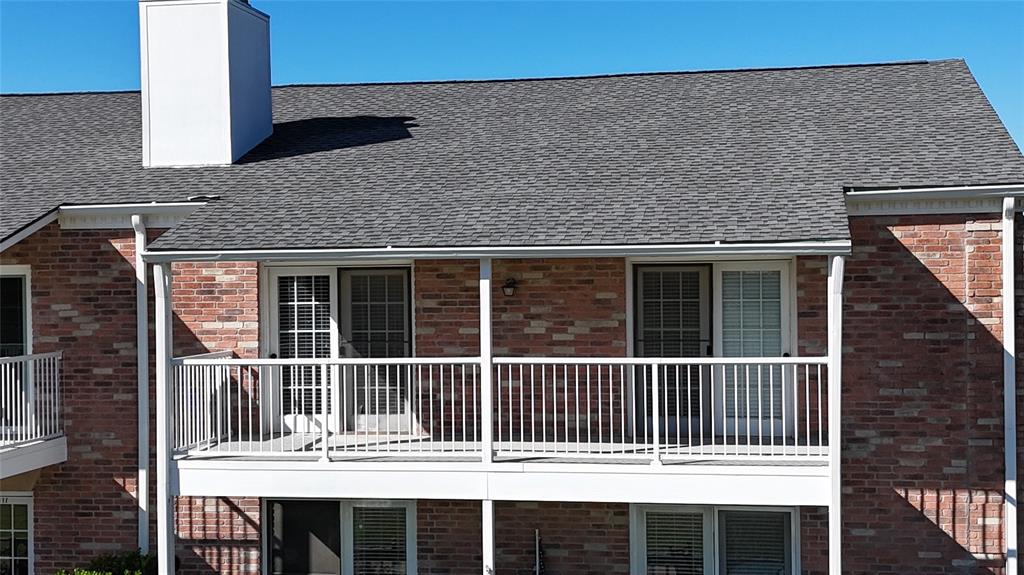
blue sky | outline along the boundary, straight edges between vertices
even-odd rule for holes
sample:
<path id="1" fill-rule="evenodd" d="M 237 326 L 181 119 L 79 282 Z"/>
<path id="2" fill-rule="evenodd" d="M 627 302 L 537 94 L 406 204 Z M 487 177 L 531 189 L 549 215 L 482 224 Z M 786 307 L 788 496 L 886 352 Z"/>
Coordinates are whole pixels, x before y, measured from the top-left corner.
<path id="1" fill-rule="evenodd" d="M 704 3 L 682 2 L 382 2 L 252 0 L 253 5 L 271 14 L 274 84 L 526 77 L 632 72 L 830 64 L 964 57 L 1020 147 L 1024 144 L 1024 2 L 782 2 Z M 0 0 L 0 92 L 21 92 L 138 89 L 138 12 L 135 0 L 88 1 Z"/>

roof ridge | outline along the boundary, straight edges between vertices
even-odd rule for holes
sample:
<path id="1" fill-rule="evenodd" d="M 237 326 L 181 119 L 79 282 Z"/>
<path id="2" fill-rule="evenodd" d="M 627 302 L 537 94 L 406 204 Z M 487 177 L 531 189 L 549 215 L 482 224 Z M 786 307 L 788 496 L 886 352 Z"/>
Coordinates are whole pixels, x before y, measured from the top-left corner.
<path id="1" fill-rule="evenodd" d="M 512 78 L 466 79 L 364 82 L 334 82 L 277 84 L 273 88 L 369 86 L 471 84 L 559 81 L 564 80 L 573 80 L 684 75 L 742 73 L 759 72 L 877 67 L 911 66 L 959 61 L 964 62 L 964 57 L 932 60 L 909 60 L 882 62 L 789 66 L 711 69 L 703 70 L 688 70 L 631 72 Z M 82 95 L 139 94 L 140 90 L 111 90 L 52 92 L 24 92 L 0 93 L 0 97 L 57 96 Z"/>

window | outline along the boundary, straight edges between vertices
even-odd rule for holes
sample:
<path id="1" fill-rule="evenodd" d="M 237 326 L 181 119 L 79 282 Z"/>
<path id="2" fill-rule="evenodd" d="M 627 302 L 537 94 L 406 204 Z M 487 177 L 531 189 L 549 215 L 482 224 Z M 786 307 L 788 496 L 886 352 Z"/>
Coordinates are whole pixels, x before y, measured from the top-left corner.
<path id="1" fill-rule="evenodd" d="M 276 575 L 401 575 L 415 573 L 416 558 L 415 535 L 415 502 L 373 500 L 359 501 L 277 500 L 266 502 L 270 520 L 267 543 L 270 572 Z"/>
<path id="2" fill-rule="evenodd" d="M 0 495 L 0 575 L 27 575 L 33 571 L 32 560 L 32 500 L 30 496 L 8 496 Z"/>
<path id="3" fill-rule="evenodd" d="M 30 308 L 30 283 L 28 266 L 3 266 L 0 270 L 0 357 L 5 357 L 23 355 L 31 353 Z"/>
<path id="4" fill-rule="evenodd" d="M 795 509 L 781 508 L 737 508 L 704 506 L 634 505 L 631 510 L 631 570 L 634 575 L 704 575 L 790 575 L 798 572 L 795 558 L 799 552 L 796 543 Z"/>

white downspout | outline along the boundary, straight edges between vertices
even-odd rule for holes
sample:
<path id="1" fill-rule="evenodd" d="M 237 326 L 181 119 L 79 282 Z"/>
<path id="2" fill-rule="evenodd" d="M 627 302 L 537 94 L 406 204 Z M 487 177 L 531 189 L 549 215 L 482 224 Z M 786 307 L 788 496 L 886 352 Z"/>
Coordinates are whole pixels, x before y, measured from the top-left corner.
<path id="1" fill-rule="evenodd" d="M 1005 575 L 1017 575 L 1019 557 L 1017 525 L 1018 502 L 1017 481 L 1016 402 L 1016 343 L 1015 322 L 1016 318 L 1015 301 L 1015 254 L 1016 250 L 1014 222 L 1016 203 L 1015 197 L 1005 197 L 1003 201 L 1002 220 L 1002 300 L 1004 379 L 1004 421 L 1005 455 L 1004 508 L 1004 530 L 1006 541 L 1006 556 Z"/>
<path id="2" fill-rule="evenodd" d="M 829 463 L 831 483 L 831 498 L 828 511 L 829 551 L 829 575 L 841 575 L 842 538 L 841 493 L 841 457 L 842 333 L 843 303 L 843 285 L 845 261 L 843 256 L 835 256 L 830 260 L 828 282 L 828 411 Z"/>
<path id="3" fill-rule="evenodd" d="M 138 420 L 138 466 L 137 489 L 138 521 L 138 547 L 144 555 L 149 552 L 149 411 L 148 287 L 146 265 L 142 256 L 147 248 L 146 227 L 142 216 L 137 214 L 130 217 L 135 234 L 136 307 L 137 319 L 137 358 Z"/>

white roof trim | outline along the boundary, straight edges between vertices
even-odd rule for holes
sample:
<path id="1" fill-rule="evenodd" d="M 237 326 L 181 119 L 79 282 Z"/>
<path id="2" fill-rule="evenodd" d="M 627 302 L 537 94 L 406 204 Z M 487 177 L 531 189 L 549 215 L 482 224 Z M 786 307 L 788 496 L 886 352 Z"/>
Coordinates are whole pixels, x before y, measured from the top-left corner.
<path id="1" fill-rule="evenodd" d="M 735 244 L 663 244 L 641 245 L 575 246 L 494 246 L 407 248 L 303 249 L 212 250 L 148 251 L 142 255 L 147 262 L 156 263 L 176 261 L 285 261 L 293 260 L 312 261 L 345 259 L 368 260 L 407 258 L 455 259 L 488 257 L 497 258 L 580 257 L 697 256 L 744 255 L 845 255 L 851 252 L 851 242 L 847 240 Z"/>
<path id="2" fill-rule="evenodd" d="M 125 229 L 132 228 L 131 216 L 135 215 L 146 216 L 146 226 L 150 228 L 167 228 L 175 225 L 205 202 L 165 202 L 161 203 L 100 204 L 88 205 L 65 205 L 60 207 L 59 212 L 61 229 Z"/>
<path id="3" fill-rule="evenodd" d="M 1006 197 L 1024 198 L 1024 183 L 1003 185 L 968 186 L 854 191 L 846 192 L 847 211 L 850 216 L 886 215 L 1000 213 L 1002 209 L 1002 200 Z"/>
<path id="4" fill-rule="evenodd" d="M 58 209 L 53 209 L 37 220 L 0 242 L 0 252 L 5 251 L 36 232 L 50 223 L 58 219 Z"/>

